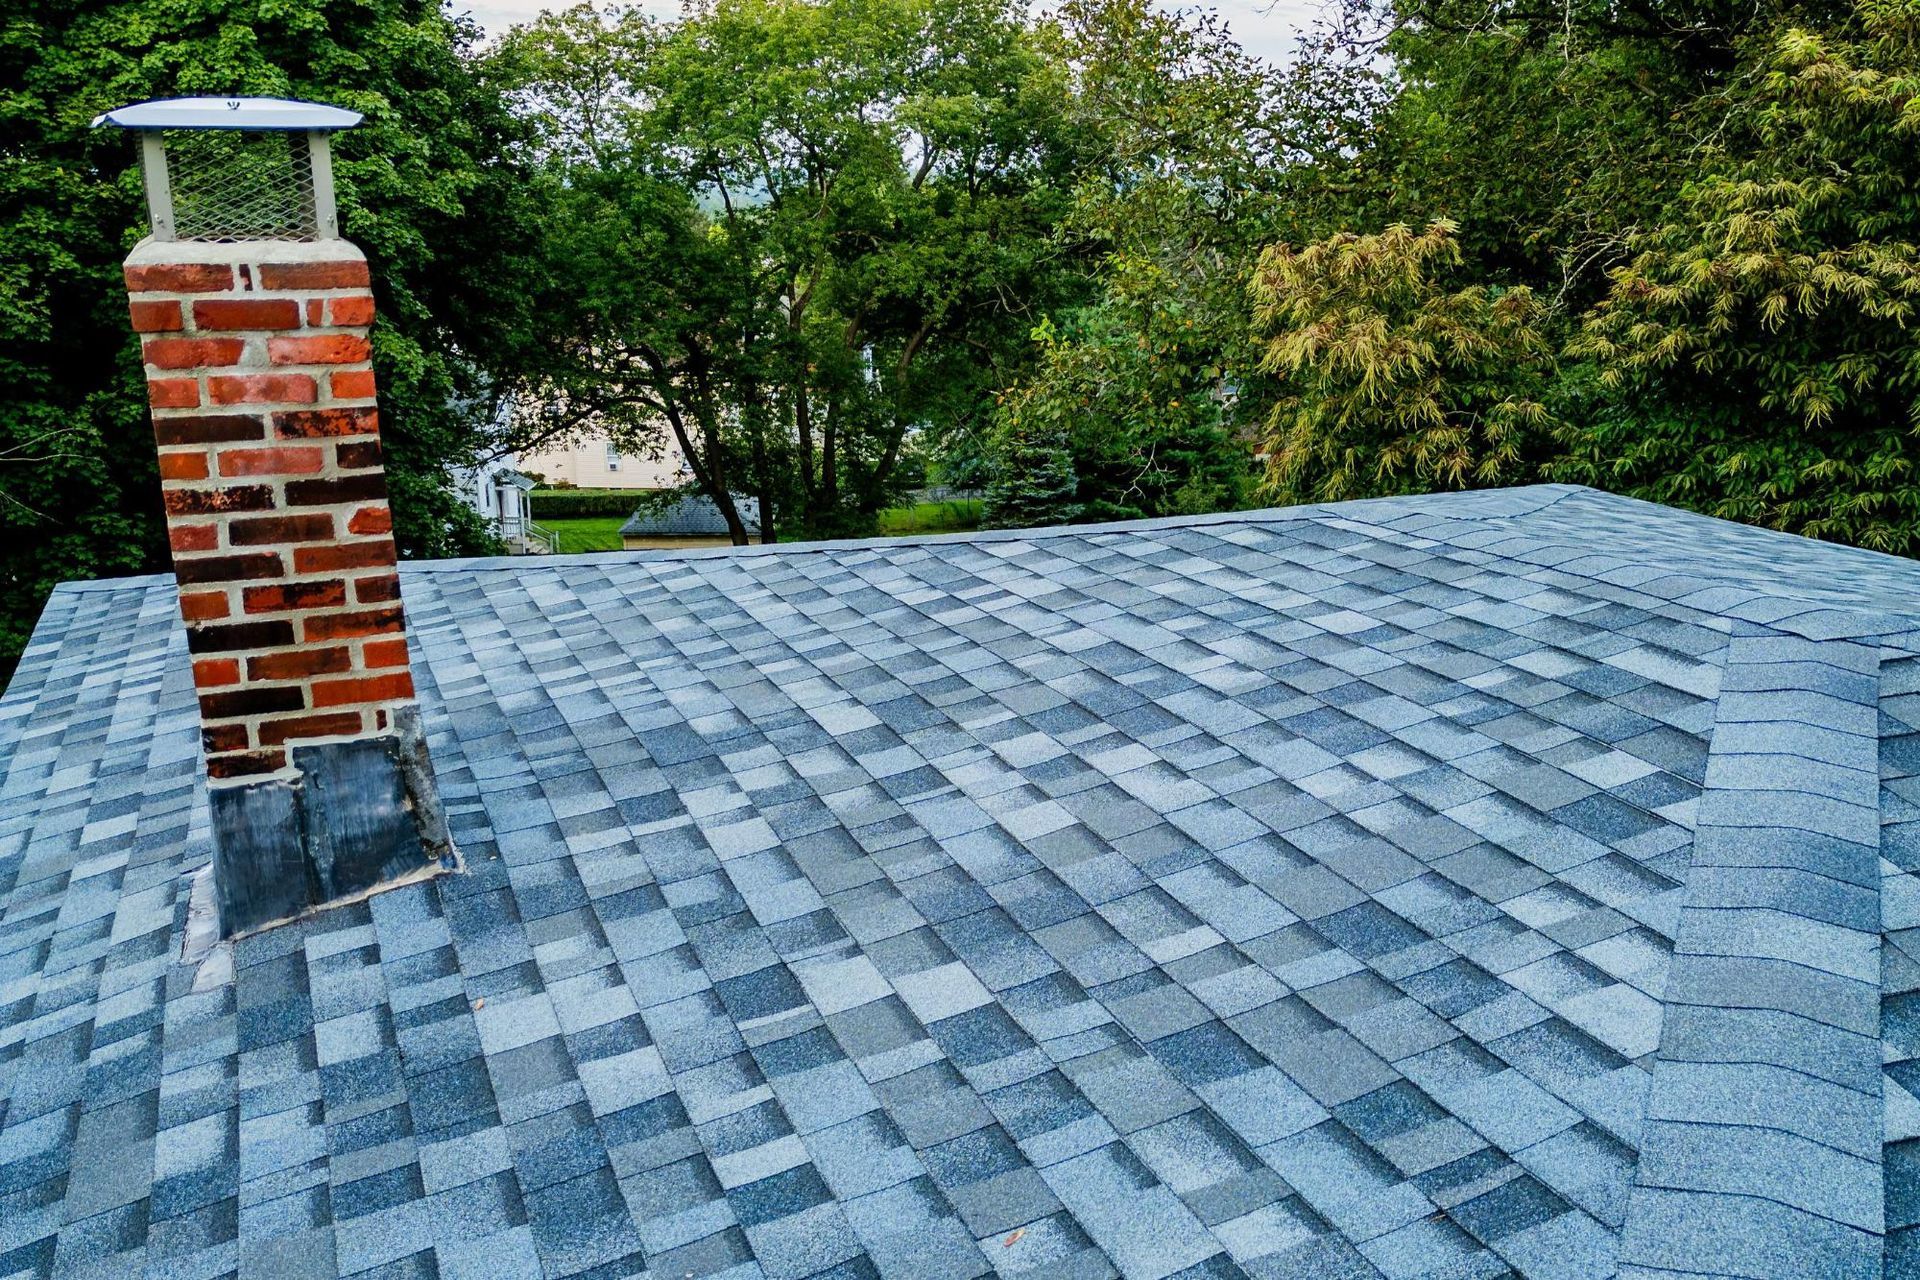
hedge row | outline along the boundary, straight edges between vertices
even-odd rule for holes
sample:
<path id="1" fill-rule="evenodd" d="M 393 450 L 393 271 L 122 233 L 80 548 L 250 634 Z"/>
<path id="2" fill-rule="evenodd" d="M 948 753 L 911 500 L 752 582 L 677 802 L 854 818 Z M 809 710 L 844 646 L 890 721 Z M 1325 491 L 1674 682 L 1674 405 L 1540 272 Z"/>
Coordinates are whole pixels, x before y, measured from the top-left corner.
<path id="1" fill-rule="evenodd" d="M 653 491 L 646 490 L 538 489 L 531 493 L 531 516 L 537 522 L 547 520 L 621 516 L 630 516 Z"/>

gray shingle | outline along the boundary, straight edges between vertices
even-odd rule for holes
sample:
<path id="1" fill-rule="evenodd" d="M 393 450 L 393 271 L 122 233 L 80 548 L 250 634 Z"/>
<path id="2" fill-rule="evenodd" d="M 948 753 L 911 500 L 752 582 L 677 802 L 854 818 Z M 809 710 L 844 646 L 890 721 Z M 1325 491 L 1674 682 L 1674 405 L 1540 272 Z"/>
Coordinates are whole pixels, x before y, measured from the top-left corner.
<path id="1" fill-rule="evenodd" d="M 1920 892 L 1881 882 L 1920 803 L 1920 754 L 1892 745 L 1916 723 L 1912 567 L 1572 489 L 1547 488 L 952 540 L 410 566 L 403 573 L 432 748 L 469 871 L 248 940 L 231 984 L 200 992 L 170 963 L 182 872 L 206 858 L 190 680 L 164 579 L 57 591 L 0 716 L 0 1272 L 92 1263 L 150 1270 L 566 1275 L 603 1267 L 703 1274 L 757 1263 L 762 1274 L 1384 1275 L 1596 1275 L 1731 1259 L 1748 1275 L 1846 1274 L 1878 1257 L 1871 1210 L 1884 1180 L 1893 1230 L 1906 1185 L 1882 1170 L 1880 1098 L 1918 1087 L 1920 964 L 1902 950 Z"/>

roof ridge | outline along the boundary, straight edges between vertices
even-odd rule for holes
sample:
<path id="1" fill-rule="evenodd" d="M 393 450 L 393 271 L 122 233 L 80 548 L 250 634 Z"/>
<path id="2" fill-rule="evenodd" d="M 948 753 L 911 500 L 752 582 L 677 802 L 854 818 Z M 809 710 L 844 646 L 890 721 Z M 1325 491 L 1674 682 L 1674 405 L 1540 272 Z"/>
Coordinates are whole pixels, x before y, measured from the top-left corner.
<path id="1" fill-rule="evenodd" d="M 1884 1245 L 1882 1114 L 1849 1083 L 1878 1081 L 1881 1063 L 1880 998 L 1878 648 L 1848 640 L 1809 640 L 1742 623 L 1729 643 L 1686 890 L 1682 898 L 1640 1150 L 1621 1240 L 1622 1265 L 1695 1273 L 1781 1276 L 1878 1273 Z M 1801 850 L 1804 867 L 1754 868 L 1744 852 L 1756 839 Z M 1766 754 L 1764 749 L 1791 717 L 1796 734 L 1821 740 L 1815 758 Z M 1777 1014 L 1820 1014 L 1788 1042 L 1777 1036 Z M 1770 1070 L 1821 1067 L 1793 1090 L 1776 1087 Z"/>
<path id="2" fill-rule="evenodd" d="M 1630 589 L 1643 596 L 1815 638 L 1874 638 L 1920 653 L 1920 605 L 1909 613 L 1872 608 L 1802 584 L 1775 552 L 1782 547 L 1818 554 L 1913 576 L 1912 595 L 1920 601 L 1920 561 L 1728 521 L 1580 485 L 1539 484 L 1505 488 L 1384 497 L 1238 511 L 1032 528 L 608 553 L 403 560 L 402 575 L 481 572 L 523 574 L 533 570 L 725 561 L 737 567 L 763 558 L 846 553 L 880 554 L 897 549 L 951 545 L 976 546 L 1220 527 L 1312 523 L 1399 542 L 1410 539 Z M 1705 545 L 1689 546 L 1684 569 L 1612 536 L 1620 522 L 1583 532 L 1578 539 L 1534 526 L 1553 511 L 1584 502 L 1626 507 L 1644 514 L 1632 527 L 1641 543 L 1650 524 L 1687 525 L 1692 536 L 1705 531 Z M 61 583 L 57 592 L 115 591 L 166 584 L 170 573 Z M 1715 550 L 1756 560 L 1749 573 L 1715 562 Z M 1805 604 L 1804 609 L 1783 612 L 1767 602 Z M 1829 567 L 1818 574 L 1822 584 L 1837 580 Z"/>
<path id="3" fill-rule="evenodd" d="M 1887 574 L 1912 575 L 1911 594 L 1920 602 L 1920 562 L 1880 552 L 1732 522 L 1581 486 L 1553 486 L 1563 490 L 1552 500 L 1525 511 L 1462 518 L 1450 508 L 1423 523 L 1334 521 L 1368 536 L 1442 546 L 1635 592 L 1640 596 L 1816 639 L 1876 640 L 1920 653 L 1920 606 L 1908 614 L 1870 607 L 1804 585 L 1774 551 L 1781 548 L 1856 562 Z M 1615 538 L 1616 525 L 1600 525 L 1575 537 L 1531 526 L 1552 509 L 1585 501 L 1647 512 L 1651 522 L 1689 526 L 1689 558 L 1683 569 L 1644 550 L 1647 520 L 1641 522 L 1631 543 Z M 1753 557 L 1755 564 L 1745 573 L 1717 561 L 1716 552 Z M 1789 600 L 1806 607 L 1783 611 L 1773 605 Z M 1836 581 L 1829 570 L 1821 582 Z"/>
<path id="4" fill-rule="evenodd" d="M 1076 524 L 803 541 L 631 551 L 618 562 L 649 563 L 821 554 L 843 551 L 877 551 L 898 547 L 1019 542 L 1242 524 L 1264 524 L 1322 520 L 1336 511 L 1376 504 L 1441 501 L 1451 506 L 1495 500 L 1520 501 L 1523 495 L 1544 495 L 1528 510 L 1500 511 L 1483 518 L 1505 518 L 1545 509 L 1583 489 L 1580 485 L 1541 485 L 1380 498 Z M 401 566 L 421 573 L 477 570 L 506 571 L 542 566 L 560 567 L 610 563 L 610 553 L 592 552 L 537 557 L 491 556 L 409 561 Z"/>

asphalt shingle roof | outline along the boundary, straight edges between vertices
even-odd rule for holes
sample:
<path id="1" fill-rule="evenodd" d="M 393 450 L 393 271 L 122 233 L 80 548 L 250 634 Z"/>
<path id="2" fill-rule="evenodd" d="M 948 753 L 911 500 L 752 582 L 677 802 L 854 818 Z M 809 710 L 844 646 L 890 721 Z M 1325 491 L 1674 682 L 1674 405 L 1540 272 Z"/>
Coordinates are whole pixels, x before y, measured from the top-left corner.
<path id="1" fill-rule="evenodd" d="M 674 499 L 663 507 L 647 506 L 637 511 L 626 520 L 619 531 L 622 536 L 659 537 L 728 536 L 729 531 L 720 508 L 711 498 L 700 495 L 686 495 Z M 736 494 L 733 499 L 736 512 L 750 537 L 760 533 L 759 500 Z"/>
<path id="2" fill-rule="evenodd" d="M 1591 1277 L 1909 1275 L 1920 1245 L 1920 564 L 1754 531 L 1576 489 L 1551 487 L 1058 531 L 710 553 L 444 562 L 403 569 L 425 723 L 466 870 L 242 940 L 230 958 L 181 963 L 189 877 L 209 856 L 190 674 L 170 578 L 79 584 L 55 592 L 0 716 L 0 1276 L 662 1276 Z"/>

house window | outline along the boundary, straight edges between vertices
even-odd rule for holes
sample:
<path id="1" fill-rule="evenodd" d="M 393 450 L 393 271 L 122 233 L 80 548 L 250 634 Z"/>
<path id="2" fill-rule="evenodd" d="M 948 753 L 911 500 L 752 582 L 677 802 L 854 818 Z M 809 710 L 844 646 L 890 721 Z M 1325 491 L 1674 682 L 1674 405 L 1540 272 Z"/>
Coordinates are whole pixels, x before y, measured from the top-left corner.
<path id="1" fill-rule="evenodd" d="M 618 472 L 621 468 L 621 455 L 617 446 L 610 442 L 606 444 L 605 461 L 606 470 L 610 472 Z"/>

